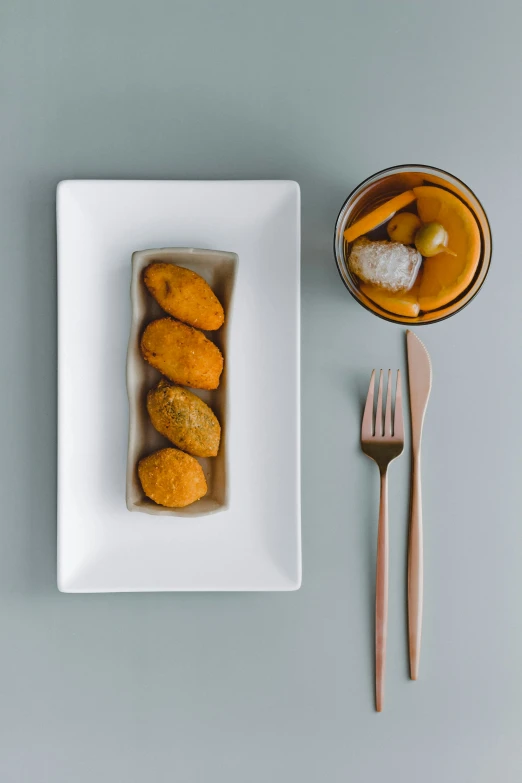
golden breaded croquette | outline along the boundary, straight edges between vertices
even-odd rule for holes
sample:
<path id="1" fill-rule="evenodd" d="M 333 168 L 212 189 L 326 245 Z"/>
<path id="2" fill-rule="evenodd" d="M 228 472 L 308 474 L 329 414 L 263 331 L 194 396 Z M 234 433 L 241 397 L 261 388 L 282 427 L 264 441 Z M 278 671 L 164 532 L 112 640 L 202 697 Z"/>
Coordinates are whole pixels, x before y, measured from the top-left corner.
<path id="1" fill-rule="evenodd" d="M 174 508 L 184 507 L 198 500 L 207 493 L 207 483 L 201 466 L 195 458 L 183 452 L 173 448 L 165 448 L 150 455 L 140 460 L 138 466 L 138 474 L 145 494 L 156 503 L 163 506 Z"/>
<path id="2" fill-rule="evenodd" d="M 218 347 L 204 336 L 201 331 L 167 317 L 150 322 L 141 337 L 141 351 L 145 360 L 175 383 L 195 388 L 212 390 L 218 387 L 223 365 L 223 357 Z"/>
<path id="3" fill-rule="evenodd" d="M 184 388 L 173 385 L 163 378 L 157 386 L 149 391 L 147 397 L 147 409 L 152 423 L 156 430 L 171 441 L 176 447 L 194 456 L 201 457 L 213 457 L 217 455 L 219 448 L 221 433 L 221 428 L 218 420 L 208 405 L 196 395 Z"/>
<path id="4" fill-rule="evenodd" d="M 164 310 L 175 318 L 190 325 L 206 331 L 219 329 L 224 322 L 224 314 L 223 307 L 206 281 L 198 274 L 188 269 L 170 263 L 160 262 L 154 262 L 147 266 L 144 272 L 144 283 L 153 297 Z"/>

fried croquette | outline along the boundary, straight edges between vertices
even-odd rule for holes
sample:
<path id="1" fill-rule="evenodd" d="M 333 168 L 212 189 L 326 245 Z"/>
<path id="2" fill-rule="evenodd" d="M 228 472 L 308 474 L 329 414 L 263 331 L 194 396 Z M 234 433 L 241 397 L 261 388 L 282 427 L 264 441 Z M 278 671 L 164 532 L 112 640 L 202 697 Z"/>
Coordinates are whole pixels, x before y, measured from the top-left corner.
<path id="1" fill-rule="evenodd" d="M 223 357 L 218 347 L 204 336 L 201 331 L 170 318 L 166 317 L 149 323 L 145 330 L 141 339 L 141 351 L 145 360 L 175 383 L 195 388 L 212 390 L 218 387 L 223 365 Z"/>
<path id="2" fill-rule="evenodd" d="M 160 262 L 154 262 L 147 266 L 144 272 L 144 283 L 153 297 L 164 310 L 178 320 L 206 331 L 219 329 L 224 324 L 224 312 L 221 304 L 206 281 L 196 273 L 190 270 L 170 263 Z"/>
<path id="3" fill-rule="evenodd" d="M 221 433 L 221 428 L 218 420 L 213 412 L 206 403 L 193 393 L 181 387 L 173 385 L 166 380 L 162 379 L 157 386 L 148 392 L 147 401 L 147 409 L 152 423 L 156 430 L 171 441 L 178 448 L 194 456 L 203 457 L 213 457 L 217 455 L 219 448 Z"/>
<path id="4" fill-rule="evenodd" d="M 201 466 L 195 458 L 183 452 L 173 448 L 165 448 L 150 455 L 140 460 L 138 466 L 138 474 L 145 494 L 156 503 L 165 507 L 178 508 L 184 507 L 198 500 L 207 493 L 207 483 Z"/>

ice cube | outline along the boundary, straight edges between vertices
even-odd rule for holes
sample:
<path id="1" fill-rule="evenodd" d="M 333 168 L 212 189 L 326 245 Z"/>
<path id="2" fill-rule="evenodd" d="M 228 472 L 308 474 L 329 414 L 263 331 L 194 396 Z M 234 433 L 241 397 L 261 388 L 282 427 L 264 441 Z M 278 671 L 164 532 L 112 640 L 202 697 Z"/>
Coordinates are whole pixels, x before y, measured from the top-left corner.
<path id="1" fill-rule="evenodd" d="M 422 256 L 416 249 L 397 242 L 384 241 L 371 241 L 363 237 L 354 242 L 348 261 L 351 272 L 364 282 L 372 284 L 393 292 L 410 290 L 415 282 L 422 260 Z"/>

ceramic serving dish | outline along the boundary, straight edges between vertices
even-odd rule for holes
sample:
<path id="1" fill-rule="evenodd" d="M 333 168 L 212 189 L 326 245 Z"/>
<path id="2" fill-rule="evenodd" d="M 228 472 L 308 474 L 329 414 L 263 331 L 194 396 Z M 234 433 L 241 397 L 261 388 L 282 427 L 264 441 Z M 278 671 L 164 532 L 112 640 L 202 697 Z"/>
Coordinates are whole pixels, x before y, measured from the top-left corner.
<path id="1" fill-rule="evenodd" d="M 126 501 L 128 510 L 158 515 L 196 517 L 224 510 L 228 507 L 229 467 L 227 448 L 228 392 L 227 375 L 227 340 L 230 326 L 232 296 L 239 257 L 235 253 L 193 248 L 162 248 L 134 252 L 132 256 L 131 300 L 131 326 L 127 357 L 127 386 L 129 402 L 129 431 L 126 488 Z M 226 323 L 218 330 L 205 333 L 220 349 L 224 356 L 225 364 L 218 389 L 213 391 L 190 389 L 212 408 L 222 427 L 220 447 L 217 457 L 198 459 L 203 468 L 208 486 L 208 493 L 197 502 L 180 509 L 166 508 L 155 503 L 143 493 L 136 466 L 141 458 L 162 448 L 174 446 L 155 430 L 150 421 L 146 407 L 147 392 L 161 379 L 161 374 L 143 359 L 140 349 L 141 335 L 149 322 L 167 315 L 149 293 L 143 281 L 143 270 L 154 261 L 170 263 L 192 270 L 205 279 L 223 305 Z"/>
<path id="2" fill-rule="evenodd" d="M 300 195 L 298 183 L 286 181 L 67 180 L 57 188 L 58 354 L 57 580 L 60 591 L 71 593 L 146 591 L 282 591 L 298 589 L 301 580 L 300 489 Z M 232 306 L 228 300 L 228 330 L 222 337 L 226 352 L 225 421 L 226 499 L 219 512 L 188 516 L 169 516 L 130 512 L 125 501 L 129 424 L 125 361 L 129 344 L 131 260 L 134 251 L 150 247 L 221 248 L 237 254 Z M 140 372 L 150 372 L 150 385 L 159 377 L 140 360 Z M 195 260 L 197 252 L 189 251 L 184 258 Z"/>

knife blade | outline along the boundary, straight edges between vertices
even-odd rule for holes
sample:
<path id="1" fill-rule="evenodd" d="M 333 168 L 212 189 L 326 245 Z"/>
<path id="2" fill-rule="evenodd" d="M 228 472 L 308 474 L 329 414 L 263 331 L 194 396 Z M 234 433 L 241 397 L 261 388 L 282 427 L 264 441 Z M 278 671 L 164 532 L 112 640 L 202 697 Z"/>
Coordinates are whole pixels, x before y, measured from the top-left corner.
<path id="1" fill-rule="evenodd" d="M 423 598 L 423 535 L 421 473 L 421 447 L 424 419 L 432 383 L 432 369 L 429 355 L 424 345 L 412 331 L 407 330 L 406 334 L 410 407 L 412 436 L 411 495 L 408 552 L 408 627 L 410 670 L 410 678 L 415 681 L 418 677 L 421 642 Z"/>

